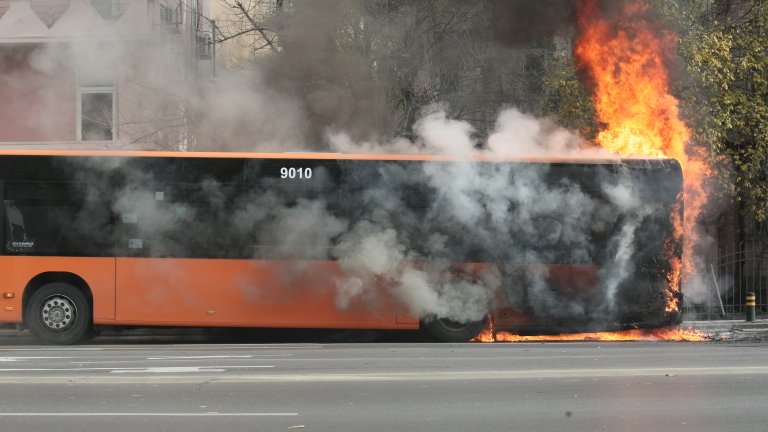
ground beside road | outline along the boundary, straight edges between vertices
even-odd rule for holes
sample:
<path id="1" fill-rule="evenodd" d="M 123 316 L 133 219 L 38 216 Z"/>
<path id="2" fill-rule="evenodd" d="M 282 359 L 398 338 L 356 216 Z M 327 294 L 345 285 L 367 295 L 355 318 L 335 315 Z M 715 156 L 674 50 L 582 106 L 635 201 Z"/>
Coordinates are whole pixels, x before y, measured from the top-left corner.
<path id="1" fill-rule="evenodd" d="M 761 319 L 750 322 L 743 320 L 727 320 L 705 321 L 685 321 L 682 326 L 699 330 L 713 338 L 716 341 L 731 341 L 736 342 L 741 341 L 768 342 L 768 319 Z"/>

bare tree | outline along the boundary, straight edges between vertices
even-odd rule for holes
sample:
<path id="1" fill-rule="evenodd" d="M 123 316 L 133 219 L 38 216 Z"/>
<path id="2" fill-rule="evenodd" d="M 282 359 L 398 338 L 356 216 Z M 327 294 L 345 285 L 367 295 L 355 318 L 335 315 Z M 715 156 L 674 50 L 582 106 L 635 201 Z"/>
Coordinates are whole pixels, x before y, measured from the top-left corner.
<path id="1" fill-rule="evenodd" d="M 521 46 L 506 44 L 499 40 L 493 20 L 499 10 L 509 8 L 509 2 L 449 0 L 297 0 L 287 3 L 265 0 L 226 0 L 230 12 L 217 41 L 222 42 L 238 39 L 270 86 L 302 100 L 309 120 L 310 140 L 319 143 L 329 129 L 342 129 L 358 139 L 382 138 L 411 135 L 415 124 L 424 113 L 437 108 L 446 110 L 451 117 L 470 121 L 481 135 L 489 130 L 502 106 L 513 105 L 540 115 L 545 110 L 543 78 L 552 46 L 552 35 L 545 35 Z M 261 52 L 275 55 L 258 56 Z"/>

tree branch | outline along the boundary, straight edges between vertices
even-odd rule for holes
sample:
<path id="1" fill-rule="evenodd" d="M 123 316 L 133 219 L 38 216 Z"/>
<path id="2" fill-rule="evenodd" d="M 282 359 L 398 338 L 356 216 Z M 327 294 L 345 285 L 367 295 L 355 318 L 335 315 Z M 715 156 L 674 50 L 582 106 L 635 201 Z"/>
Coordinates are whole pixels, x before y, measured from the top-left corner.
<path id="1" fill-rule="evenodd" d="M 256 21 L 248 12 L 240 0 L 235 0 L 235 4 L 253 26 L 253 30 L 260 34 L 264 39 L 267 43 L 270 48 L 272 52 L 278 53 L 279 51 L 277 47 L 271 39 L 266 34 L 263 27 L 259 25 Z"/>

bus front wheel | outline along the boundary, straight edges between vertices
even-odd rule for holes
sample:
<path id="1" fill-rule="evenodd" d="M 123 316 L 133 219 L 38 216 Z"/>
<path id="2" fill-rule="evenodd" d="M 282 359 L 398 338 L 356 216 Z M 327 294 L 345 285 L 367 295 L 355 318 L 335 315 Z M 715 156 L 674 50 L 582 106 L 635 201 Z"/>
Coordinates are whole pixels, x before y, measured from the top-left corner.
<path id="1" fill-rule="evenodd" d="M 439 341 L 455 343 L 462 342 L 468 342 L 480 334 L 481 331 L 486 327 L 488 318 L 486 317 L 477 321 L 463 322 L 459 322 L 444 318 L 433 318 L 421 321 L 421 326 L 427 333 Z"/>
<path id="2" fill-rule="evenodd" d="M 77 343 L 85 338 L 91 328 L 91 306 L 83 293 L 72 285 L 61 282 L 53 282 L 42 286 L 31 295 L 26 311 L 27 325 L 32 333 L 39 338 L 48 343 L 65 345 Z"/>

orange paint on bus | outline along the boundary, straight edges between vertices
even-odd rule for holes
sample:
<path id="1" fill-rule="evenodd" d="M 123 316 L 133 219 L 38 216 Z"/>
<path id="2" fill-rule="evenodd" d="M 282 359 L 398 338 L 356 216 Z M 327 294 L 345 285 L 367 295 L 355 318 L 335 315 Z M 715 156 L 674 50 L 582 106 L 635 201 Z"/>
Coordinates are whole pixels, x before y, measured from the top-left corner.
<path id="1" fill-rule="evenodd" d="M 49 273 L 68 273 L 82 278 L 92 293 L 94 311 L 93 324 L 116 325 L 214 326 L 410 329 L 418 329 L 418 321 L 383 290 L 372 290 L 376 297 L 353 301 L 345 307 L 339 305 L 336 283 L 343 277 L 337 261 L 288 261 L 143 258 L 101 258 L 0 256 L 0 273 L 6 275 L 1 291 L 14 293 L 13 298 L 0 298 L 0 322 L 17 323 L 22 321 L 22 299 L 26 287 L 34 278 Z"/>
<path id="2" fill-rule="evenodd" d="M 418 320 L 409 320 L 404 312 L 398 320 L 398 308 L 394 301 L 385 294 L 386 290 L 373 290 L 375 297 L 351 302 L 347 307 L 338 305 L 338 291 L 336 284 L 343 276 L 338 263 L 331 261 L 281 261 L 155 258 L 117 258 L 117 306 L 115 323 L 129 325 L 206 326 L 303 327 L 402 329 L 418 329 Z"/>
<path id="3" fill-rule="evenodd" d="M 15 293 L 14 299 L 2 299 L 0 322 L 17 323 L 22 322 L 22 297 L 26 287 L 34 278 L 39 276 L 43 277 L 47 273 L 68 273 L 83 279 L 92 292 L 94 312 L 93 318 L 95 323 L 113 323 L 115 316 L 115 258 L 73 257 L 1 256 L 0 257 L 0 274 L 4 275 L 1 291 Z M 12 311 L 5 310 L 8 307 L 13 307 Z"/>
<path id="4" fill-rule="evenodd" d="M 0 156 L 8 155 L 13 156 L 58 156 L 117 157 L 134 158 L 138 157 L 157 158 L 208 158 L 231 159 L 272 159 L 301 160 L 305 159 L 318 160 L 358 160 L 381 161 L 421 161 L 504 162 L 553 163 L 578 163 L 598 165 L 618 164 L 633 157 L 620 158 L 616 156 L 595 157 L 588 155 L 581 157 L 559 157 L 555 156 L 539 157 L 504 157 L 488 154 L 458 155 L 400 154 L 355 154 L 298 152 L 274 153 L 209 152 L 136 151 L 64 150 L 27 150 L 4 149 L 0 151 Z"/>

